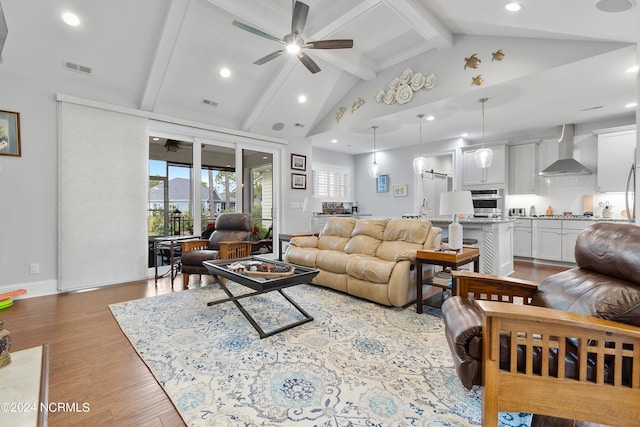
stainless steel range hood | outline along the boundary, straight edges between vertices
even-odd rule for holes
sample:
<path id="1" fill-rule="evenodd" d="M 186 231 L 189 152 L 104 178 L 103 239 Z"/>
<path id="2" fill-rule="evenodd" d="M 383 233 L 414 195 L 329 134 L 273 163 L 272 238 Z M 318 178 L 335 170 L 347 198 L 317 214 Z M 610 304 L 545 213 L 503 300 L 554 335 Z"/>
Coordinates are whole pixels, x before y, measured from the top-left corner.
<path id="1" fill-rule="evenodd" d="M 574 125 L 572 124 L 563 125 L 561 140 L 559 140 L 559 159 L 538 174 L 542 176 L 579 175 L 591 174 L 593 172 L 573 158 L 574 144 Z"/>

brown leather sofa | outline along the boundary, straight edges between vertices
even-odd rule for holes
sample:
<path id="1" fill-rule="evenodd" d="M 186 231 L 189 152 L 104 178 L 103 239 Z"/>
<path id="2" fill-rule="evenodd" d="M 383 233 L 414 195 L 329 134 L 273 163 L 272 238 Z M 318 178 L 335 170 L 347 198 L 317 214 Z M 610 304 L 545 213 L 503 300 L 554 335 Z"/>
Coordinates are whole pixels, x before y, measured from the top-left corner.
<path id="1" fill-rule="evenodd" d="M 455 295 L 442 304 L 445 333 L 459 378 L 466 388 L 484 384 L 484 425 L 491 425 L 499 410 L 515 410 L 534 413 L 534 426 L 558 426 L 591 425 L 553 417 L 569 418 L 616 425 L 640 425 L 640 227 L 626 223 L 597 223 L 583 231 L 577 239 L 575 254 L 577 267 L 551 276 L 538 285 L 529 281 L 464 272 L 455 272 L 456 283 Z"/>
<path id="2" fill-rule="evenodd" d="M 249 255 L 251 251 L 251 243 L 248 238 L 252 228 L 250 213 L 223 213 L 216 219 L 215 228 L 208 240 L 201 239 L 182 242 L 181 269 L 183 277 L 183 287 L 187 290 L 190 274 L 209 275 L 208 270 L 202 265 L 202 261 L 244 257 Z"/>

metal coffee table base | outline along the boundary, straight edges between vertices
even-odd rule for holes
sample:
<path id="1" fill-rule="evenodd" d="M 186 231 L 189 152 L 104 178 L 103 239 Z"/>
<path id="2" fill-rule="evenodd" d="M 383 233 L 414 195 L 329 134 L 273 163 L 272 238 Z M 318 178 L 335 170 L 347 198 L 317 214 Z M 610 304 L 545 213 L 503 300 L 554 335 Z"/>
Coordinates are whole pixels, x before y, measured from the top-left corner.
<path id="1" fill-rule="evenodd" d="M 258 291 L 238 296 L 234 296 L 228 289 L 226 285 L 222 283 L 218 277 L 214 276 L 221 288 L 228 296 L 228 298 L 209 302 L 208 301 L 207 306 L 212 306 L 232 301 L 235 305 L 254 328 L 258 332 L 261 339 L 265 338 L 295 327 L 313 320 L 313 317 L 309 315 L 306 311 L 280 289 L 276 289 L 284 298 L 304 316 L 304 318 L 298 321 L 289 324 L 268 332 L 264 332 L 264 331 L 238 300 L 262 294 L 266 292 Z"/>

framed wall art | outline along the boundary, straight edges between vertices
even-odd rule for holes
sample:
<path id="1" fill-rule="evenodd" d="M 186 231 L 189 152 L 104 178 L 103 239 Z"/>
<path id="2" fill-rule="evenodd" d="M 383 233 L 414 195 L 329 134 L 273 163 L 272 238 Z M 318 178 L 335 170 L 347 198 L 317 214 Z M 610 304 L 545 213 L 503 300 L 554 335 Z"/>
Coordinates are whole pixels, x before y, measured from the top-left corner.
<path id="1" fill-rule="evenodd" d="M 401 185 L 394 185 L 393 188 L 393 195 L 396 197 L 406 197 L 408 194 L 408 189 L 407 184 L 403 184 Z"/>
<path id="2" fill-rule="evenodd" d="M 381 175 L 376 178 L 376 192 L 379 193 L 385 192 L 389 192 L 389 179 L 388 175 Z"/>
<path id="3" fill-rule="evenodd" d="M 306 171 L 306 156 L 297 154 L 291 154 L 291 169 Z"/>
<path id="4" fill-rule="evenodd" d="M 20 127 L 19 113 L 15 112 L 0 110 L 0 155 L 13 156 L 21 157 Z"/>
<path id="5" fill-rule="evenodd" d="M 305 190 L 306 188 L 306 176 L 307 175 L 303 174 L 292 173 L 291 176 L 291 188 L 294 189 L 301 189 Z"/>

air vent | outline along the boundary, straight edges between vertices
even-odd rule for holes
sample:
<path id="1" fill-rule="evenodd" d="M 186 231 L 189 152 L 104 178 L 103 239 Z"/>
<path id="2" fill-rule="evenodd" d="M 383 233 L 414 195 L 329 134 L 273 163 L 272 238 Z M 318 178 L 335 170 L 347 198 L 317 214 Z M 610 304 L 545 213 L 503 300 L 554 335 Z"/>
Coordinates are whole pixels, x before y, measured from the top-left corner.
<path id="1" fill-rule="evenodd" d="M 300 123 L 296 123 L 295 122 L 294 127 L 304 128 L 305 126 L 305 125 Z"/>
<path id="2" fill-rule="evenodd" d="M 64 68 L 73 71 L 88 75 L 91 75 L 92 71 L 90 67 L 77 64 L 69 61 L 65 61 L 64 64 Z"/>
<path id="3" fill-rule="evenodd" d="M 603 106 L 593 106 L 595 107 L 591 107 L 585 108 L 579 111 L 588 111 L 595 110 L 603 108 Z"/>
<path id="4" fill-rule="evenodd" d="M 217 107 L 219 104 L 220 103 L 207 99 L 202 99 L 202 104 L 212 107 Z"/>

